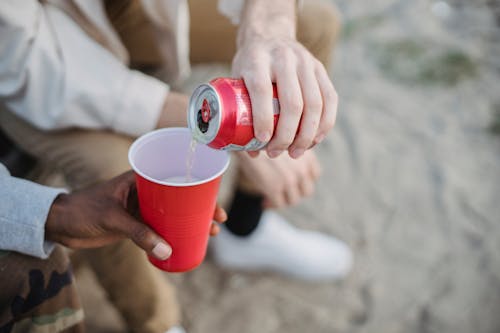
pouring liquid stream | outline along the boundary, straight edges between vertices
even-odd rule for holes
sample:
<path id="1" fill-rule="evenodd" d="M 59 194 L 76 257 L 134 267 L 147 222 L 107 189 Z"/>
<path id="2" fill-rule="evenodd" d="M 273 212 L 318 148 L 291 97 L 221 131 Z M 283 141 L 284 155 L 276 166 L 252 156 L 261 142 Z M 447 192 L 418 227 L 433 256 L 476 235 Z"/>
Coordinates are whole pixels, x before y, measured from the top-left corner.
<path id="1" fill-rule="evenodd" d="M 187 154 L 186 161 L 186 174 L 184 175 L 174 176 L 168 177 L 163 181 L 179 184 L 187 183 L 196 181 L 200 180 L 196 177 L 193 177 L 192 172 L 193 167 L 195 158 L 195 154 L 197 145 L 197 141 L 192 137 Z"/>
<path id="2" fill-rule="evenodd" d="M 194 163 L 194 159 L 197 145 L 197 141 L 192 137 L 191 140 L 190 145 L 187 156 L 186 163 L 186 182 L 190 182 L 193 181 L 192 172 L 193 167 Z"/>

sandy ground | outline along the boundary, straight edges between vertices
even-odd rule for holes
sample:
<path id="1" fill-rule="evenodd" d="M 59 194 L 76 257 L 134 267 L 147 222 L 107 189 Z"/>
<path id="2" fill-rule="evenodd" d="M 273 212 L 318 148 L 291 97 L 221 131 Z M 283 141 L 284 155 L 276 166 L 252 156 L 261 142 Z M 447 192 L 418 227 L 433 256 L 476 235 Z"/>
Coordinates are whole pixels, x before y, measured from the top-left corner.
<path id="1" fill-rule="evenodd" d="M 490 129 L 495 114 L 500 108 L 500 37 L 491 8 L 482 1 L 454 1 L 449 14 L 443 6 L 427 1 L 398 1 L 386 0 L 358 1 L 338 0 L 338 4 L 344 16 L 344 33 L 336 53 L 333 77 L 341 99 L 338 121 L 335 132 L 316 150 L 323 164 L 324 173 L 314 196 L 297 207 L 282 212 L 294 224 L 335 235 L 351 244 L 356 256 L 355 268 L 346 281 L 311 285 L 270 274 L 246 274 L 221 270 L 209 258 L 197 271 L 173 277 L 183 306 L 184 324 L 190 333 L 353 332 L 436 332 L 491 333 L 500 331 L 500 139 Z M 117 314 L 107 306 L 102 291 L 95 287 L 91 273 L 83 269 L 78 275 L 90 332 L 119 332 L 125 330 Z M 223 66 L 197 68 L 192 84 L 228 70 Z"/>

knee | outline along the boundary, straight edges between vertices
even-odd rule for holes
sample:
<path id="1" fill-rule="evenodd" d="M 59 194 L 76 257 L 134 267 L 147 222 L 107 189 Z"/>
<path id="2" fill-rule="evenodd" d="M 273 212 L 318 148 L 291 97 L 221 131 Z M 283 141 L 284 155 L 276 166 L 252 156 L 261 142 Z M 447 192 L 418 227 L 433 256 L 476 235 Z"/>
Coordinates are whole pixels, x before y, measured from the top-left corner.
<path id="1" fill-rule="evenodd" d="M 130 138 L 114 134 L 104 132 L 102 133 L 92 133 L 84 137 L 80 142 L 76 144 L 76 149 L 79 153 L 78 158 L 65 173 L 68 184 L 73 190 L 79 189 L 96 183 L 108 180 L 130 169 L 128 161 L 128 149 L 132 141 Z"/>
<path id="2" fill-rule="evenodd" d="M 339 12 L 337 8 L 333 3 L 317 1 L 310 2 L 306 2 L 303 7 L 301 12 L 299 12 L 299 26 L 302 25 L 305 31 L 304 32 L 311 38 L 315 38 L 317 42 L 322 41 L 333 41 L 337 37 L 340 30 L 340 23 L 341 21 Z"/>
<path id="3" fill-rule="evenodd" d="M 323 62 L 329 60 L 320 58 L 331 54 L 340 31 L 341 25 L 341 20 L 339 12 L 336 6 L 330 2 L 318 1 L 304 2 L 303 8 L 299 12 L 298 16 L 297 35 L 299 41 L 303 43 L 309 51 Z"/>

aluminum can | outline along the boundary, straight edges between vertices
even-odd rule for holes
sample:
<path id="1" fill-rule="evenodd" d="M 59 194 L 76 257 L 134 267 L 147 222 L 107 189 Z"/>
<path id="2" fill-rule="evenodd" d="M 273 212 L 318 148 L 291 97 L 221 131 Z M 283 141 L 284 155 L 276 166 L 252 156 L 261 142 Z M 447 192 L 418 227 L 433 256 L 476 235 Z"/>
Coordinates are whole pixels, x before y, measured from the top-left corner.
<path id="1" fill-rule="evenodd" d="M 230 78 L 216 78 L 205 84 L 198 86 L 191 96 L 188 109 L 188 125 L 195 140 L 200 143 L 205 144 L 215 149 L 234 151 L 251 151 L 263 149 L 267 143 L 260 142 L 254 136 L 252 109 L 249 95 L 243 80 Z M 273 83 L 273 99 L 274 127 L 276 127 L 280 110 L 279 102 L 277 95 L 276 85 Z"/>

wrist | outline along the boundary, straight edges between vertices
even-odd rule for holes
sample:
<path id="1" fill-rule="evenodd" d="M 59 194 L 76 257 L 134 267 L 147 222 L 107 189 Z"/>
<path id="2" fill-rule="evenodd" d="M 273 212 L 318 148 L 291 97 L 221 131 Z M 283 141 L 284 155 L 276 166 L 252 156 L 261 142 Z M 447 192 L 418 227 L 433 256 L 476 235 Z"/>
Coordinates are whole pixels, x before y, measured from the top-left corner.
<path id="1" fill-rule="evenodd" d="M 296 39 L 296 1 L 290 0 L 273 0 L 270 5 L 268 1 L 247 1 L 245 6 L 243 18 L 238 31 L 237 40 L 237 46 L 239 47 L 244 44 L 257 40 L 264 39 L 273 39 L 277 38 Z"/>
<path id="2" fill-rule="evenodd" d="M 49 211 L 45 225 L 45 240 L 52 241 L 56 241 L 59 227 L 60 221 L 64 220 L 64 217 L 69 196 L 68 194 L 62 193 L 57 196 L 53 202 Z"/>

